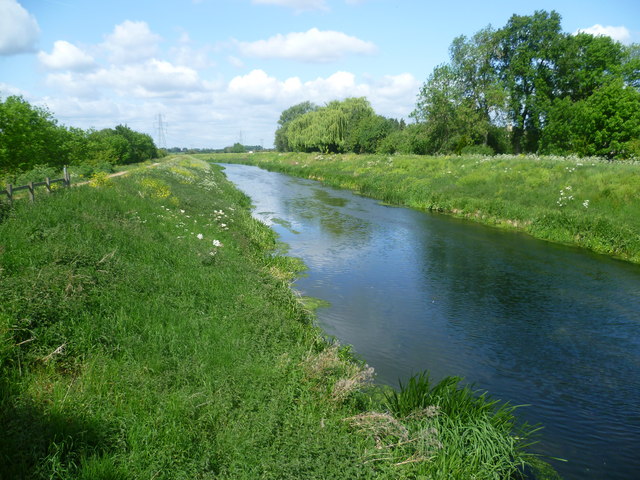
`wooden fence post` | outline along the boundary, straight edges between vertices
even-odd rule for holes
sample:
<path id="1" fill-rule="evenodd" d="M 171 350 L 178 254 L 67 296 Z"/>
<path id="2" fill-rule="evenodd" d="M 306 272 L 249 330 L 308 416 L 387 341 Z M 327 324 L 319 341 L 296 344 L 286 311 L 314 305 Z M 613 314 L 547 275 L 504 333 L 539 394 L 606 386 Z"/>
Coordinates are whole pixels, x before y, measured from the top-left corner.
<path id="1" fill-rule="evenodd" d="M 51 187 L 50 178 L 48 177 L 45 178 L 45 183 L 47 190 L 48 193 L 51 193 Z"/>
<path id="2" fill-rule="evenodd" d="M 9 205 L 12 205 L 13 203 L 13 188 L 12 184 L 7 184 L 7 188 L 6 189 L 9 201 Z"/>
<path id="3" fill-rule="evenodd" d="M 30 201 L 33 203 L 35 199 L 33 182 L 29 182 L 28 187 L 30 197 Z"/>
<path id="4" fill-rule="evenodd" d="M 70 187 L 70 175 L 68 171 L 66 164 L 63 168 L 64 184 L 65 186 Z"/>

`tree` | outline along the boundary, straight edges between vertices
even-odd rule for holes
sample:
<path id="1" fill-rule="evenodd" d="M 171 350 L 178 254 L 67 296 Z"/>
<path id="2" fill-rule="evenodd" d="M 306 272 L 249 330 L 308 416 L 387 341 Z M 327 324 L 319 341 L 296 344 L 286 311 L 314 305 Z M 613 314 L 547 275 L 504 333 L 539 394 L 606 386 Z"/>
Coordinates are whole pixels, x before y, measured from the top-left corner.
<path id="1" fill-rule="evenodd" d="M 288 141 L 288 135 L 287 133 L 290 123 L 297 118 L 307 113 L 317 110 L 317 106 L 309 101 L 305 101 L 289 108 L 282 112 L 278 122 L 279 126 L 275 133 L 275 142 L 276 150 L 282 152 L 290 151 L 291 148 Z"/>
<path id="2" fill-rule="evenodd" d="M 349 151 L 356 153 L 374 153 L 379 151 L 382 143 L 392 132 L 401 130 L 400 122 L 394 119 L 390 119 L 379 115 L 371 115 L 360 120 L 351 135 Z"/>
<path id="3" fill-rule="evenodd" d="M 137 163 L 154 158 L 158 156 L 156 148 L 152 138 L 149 135 L 134 131 L 125 125 L 117 125 L 114 130 L 114 134 L 124 138 L 128 143 L 128 149 L 122 161 L 123 164 Z"/>
<path id="4" fill-rule="evenodd" d="M 610 79 L 620 75 L 622 62 L 624 55 L 624 47 L 607 36 L 594 36 L 583 32 L 576 35 L 567 35 L 562 40 L 562 51 L 557 63 L 557 97 L 568 97 L 574 102 L 586 99 Z"/>
<path id="5" fill-rule="evenodd" d="M 590 97 L 573 103 L 568 97 L 557 102 L 550 114 L 550 126 L 545 130 L 542 140 L 542 149 L 544 153 L 566 154 L 574 152 L 582 156 L 596 155 L 611 158 L 640 157 L 640 92 L 624 83 L 623 79 L 617 78 L 596 90 Z"/>
<path id="6" fill-rule="evenodd" d="M 465 85 L 460 76 L 451 65 L 442 65 L 437 67 L 422 88 L 418 96 L 418 102 L 416 108 L 411 116 L 418 121 L 425 124 L 424 132 L 426 136 L 426 153 L 441 153 L 451 151 L 460 151 L 464 146 L 486 142 L 489 125 L 488 115 L 478 104 L 475 96 L 465 95 Z"/>
<path id="7" fill-rule="evenodd" d="M 314 109 L 296 117 L 286 124 L 286 130 L 283 134 L 282 143 L 286 142 L 287 148 L 298 151 L 316 151 L 337 153 L 347 151 L 352 151 L 357 141 L 358 124 L 365 119 L 376 115 L 366 97 L 348 98 L 342 101 L 332 101 L 323 107 Z"/>
<path id="8" fill-rule="evenodd" d="M 493 64 L 500 80 L 508 95 L 506 113 L 512 129 L 512 144 L 515 152 L 535 152 L 538 148 L 538 142 L 544 123 L 545 112 L 559 91 L 558 86 L 557 66 L 562 53 L 563 37 L 561 30 L 561 16 L 556 12 L 537 11 L 531 16 L 512 15 L 506 26 L 496 32 L 496 50 L 493 57 Z"/>
<path id="9" fill-rule="evenodd" d="M 342 151 L 357 151 L 357 137 L 361 122 L 367 121 L 375 116 L 375 112 L 371 106 L 370 102 L 364 97 L 351 97 L 341 101 L 336 101 L 330 102 L 327 106 L 328 109 L 335 109 L 340 111 L 344 117 L 344 126 Z"/>
<path id="10" fill-rule="evenodd" d="M 62 166 L 66 159 L 62 147 L 66 134 L 66 130 L 59 126 L 51 113 L 47 109 L 33 106 L 20 96 L 10 96 L 0 103 L 0 171 L 8 171 L 27 170 L 38 164 L 44 164 L 52 166 Z"/>
<path id="11" fill-rule="evenodd" d="M 624 48 L 622 63 L 622 74 L 626 84 L 632 86 L 638 90 L 640 90 L 640 44 L 632 44 Z"/>

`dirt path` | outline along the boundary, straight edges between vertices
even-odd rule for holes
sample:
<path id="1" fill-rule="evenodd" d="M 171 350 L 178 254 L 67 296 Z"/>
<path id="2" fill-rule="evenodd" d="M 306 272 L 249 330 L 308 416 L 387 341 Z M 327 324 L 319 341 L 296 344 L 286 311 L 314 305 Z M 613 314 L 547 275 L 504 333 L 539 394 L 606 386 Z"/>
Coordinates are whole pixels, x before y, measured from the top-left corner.
<path id="1" fill-rule="evenodd" d="M 109 179 L 110 178 L 121 176 L 129 173 L 131 171 L 129 170 L 124 170 L 126 171 L 122 171 L 107 175 Z M 71 185 L 73 186 L 78 186 L 87 184 L 91 181 L 89 180 L 81 182 L 77 183 Z M 146 168 L 150 168 L 153 167 L 160 165 L 160 162 L 157 162 L 147 166 Z"/>

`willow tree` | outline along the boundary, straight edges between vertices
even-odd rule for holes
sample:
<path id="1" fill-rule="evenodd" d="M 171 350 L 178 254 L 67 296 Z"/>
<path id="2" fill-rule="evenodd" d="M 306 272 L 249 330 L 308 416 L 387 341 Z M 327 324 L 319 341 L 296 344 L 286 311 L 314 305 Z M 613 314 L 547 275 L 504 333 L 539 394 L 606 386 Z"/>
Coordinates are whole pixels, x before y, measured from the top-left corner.
<path id="1" fill-rule="evenodd" d="M 288 132 L 288 143 L 293 150 L 302 151 L 320 151 L 325 153 L 341 151 L 344 144 L 344 136 L 346 121 L 346 117 L 340 109 L 332 108 L 322 108 L 297 118 L 289 125 Z"/>
<path id="2" fill-rule="evenodd" d="M 307 113 L 317 110 L 317 106 L 311 102 L 306 101 L 295 105 L 287 109 L 282 112 L 278 121 L 278 128 L 275 133 L 275 145 L 277 150 L 281 152 L 291 151 L 292 147 L 289 143 L 288 129 L 291 123 L 296 119 Z"/>
<path id="3" fill-rule="evenodd" d="M 326 153 L 331 152 L 335 153 L 348 151 L 358 130 L 358 125 L 365 119 L 376 115 L 366 98 L 359 98 L 348 98 L 342 101 L 333 101 L 322 107 L 299 116 L 287 124 L 285 141 L 291 149 L 301 151 L 318 151 Z"/>

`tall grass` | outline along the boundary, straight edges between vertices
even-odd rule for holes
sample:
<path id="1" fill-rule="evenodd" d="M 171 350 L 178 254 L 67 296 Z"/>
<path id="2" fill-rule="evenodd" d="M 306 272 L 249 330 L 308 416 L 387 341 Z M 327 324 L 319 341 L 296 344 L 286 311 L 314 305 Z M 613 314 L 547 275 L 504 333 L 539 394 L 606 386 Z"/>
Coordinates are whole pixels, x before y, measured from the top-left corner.
<path id="1" fill-rule="evenodd" d="M 250 155 L 218 155 L 205 157 L 217 161 L 250 163 L 269 169 L 320 180 L 332 185 L 351 189 L 389 203 L 451 214 L 487 224 L 526 232 L 538 238 L 577 246 L 637 263 L 640 263 L 640 165 L 633 162 L 607 162 L 597 159 L 583 159 L 562 157 L 512 156 L 485 157 L 477 156 L 444 156 L 434 157 L 412 156 L 283 154 L 261 153 Z"/>
<path id="2" fill-rule="evenodd" d="M 228 183 L 218 168 L 189 157 L 179 157 L 154 168 L 134 170 L 124 177 L 64 190 L 30 203 L 18 201 L 0 220 L 0 479 L 244 479 L 415 478 L 428 472 L 430 478 L 457 478 L 455 455 L 474 467 L 465 467 L 465 478 L 480 478 L 489 465 L 461 444 L 468 432 L 442 415 L 431 418 L 381 416 L 396 427 L 393 449 L 378 444 L 380 438 L 363 431 L 363 422 L 348 420 L 385 408 L 375 395 L 362 390 L 371 372 L 352 360 L 348 350 L 327 344 L 313 325 L 312 316 L 290 289 L 290 280 L 300 267 L 299 261 L 275 254 L 275 234 L 250 216 L 250 200 Z M 503 463 L 521 458 L 484 450 L 476 454 L 493 459 L 497 478 L 507 478 Z M 520 445 L 513 433 L 504 428 L 494 433 Z M 477 415 L 477 421 L 477 429 L 488 428 L 483 415 Z"/>
<path id="3" fill-rule="evenodd" d="M 397 391 L 386 392 L 385 396 L 387 409 L 397 418 L 406 419 L 410 422 L 424 422 L 433 431 L 438 433 L 439 449 L 434 452 L 424 471 L 435 478 L 448 474 L 453 478 L 508 478 L 520 475 L 531 458 L 526 452 L 527 442 L 538 429 L 526 425 L 518 425 L 515 414 L 516 407 L 491 399 L 486 392 L 474 392 L 471 386 L 460 387 L 461 377 L 447 377 L 433 385 L 427 372 L 412 377 Z"/>

